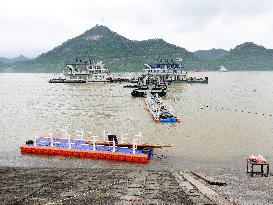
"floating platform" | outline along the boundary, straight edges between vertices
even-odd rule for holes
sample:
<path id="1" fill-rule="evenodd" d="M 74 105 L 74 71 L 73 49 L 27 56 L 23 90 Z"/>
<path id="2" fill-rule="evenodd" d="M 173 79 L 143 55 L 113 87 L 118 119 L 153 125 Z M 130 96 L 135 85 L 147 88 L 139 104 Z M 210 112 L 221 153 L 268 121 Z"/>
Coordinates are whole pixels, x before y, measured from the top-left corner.
<path id="1" fill-rule="evenodd" d="M 166 110 L 166 107 L 163 102 L 162 104 L 161 98 L 155 97 L 154 95 L 154 98 L 146 98 L 145 101 L 146 107 L 147 109 L 151 114 L 155 122 L 160 123 L 176 123 L 174 122 L 180 123 L 181 121 L 181 119 L 170 112 L 171 111 Z M 162 109 L 163 108 L 165 109 Z M 165 111 L 162 111 L 163 110 Z"/>
<path id="2" fill-rule="evenodd" d="M 147 163 L 152 155 L 153 148 L 146 147 L 142 149 L 136 149 L 128 147 L 121 147 L 113 145 L 109 145 L 91 144 L 92 142 L 90 140 L 80 139 L 70 139 L 58 137 L 42 137 L 35 139 L 35 143 L 33 140 L 33 144 L 29 143 L 20 147 L 21 153 L 35 154 L 52 155 L 66 156 L 86 158 L 90 158 L 103 159 L 125 161 L 132 162 Z"/>

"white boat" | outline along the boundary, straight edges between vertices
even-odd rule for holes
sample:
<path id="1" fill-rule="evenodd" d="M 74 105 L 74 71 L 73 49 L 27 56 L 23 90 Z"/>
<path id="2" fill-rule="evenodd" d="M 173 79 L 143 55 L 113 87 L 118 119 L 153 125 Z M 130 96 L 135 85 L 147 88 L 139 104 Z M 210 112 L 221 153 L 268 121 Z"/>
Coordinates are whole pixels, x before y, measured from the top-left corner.
<path id="1" fill-rule="evenodd" d="M 145 68 L 143 70 L 144 72 L 142 76 L 144 84 L 145 85 L 149 83 L 147 82 L 153 81 L 157 82 L 159 84 L 165 84 L 168 82 L 175 82 L 186 81 L 187 79 L 187 72 L 183 70 L 184 68 L 182 65 L 182 58 L 178 58 L 174 60 L 173 59 L 169 60 L 170 59 L 157 59 L 157 63 L 154 65 L 144 64 Z"/>
<path id="2" fill-rule="evenodd" d="M 110 82 L 112 78 L 108 69 L 104 68 L 104 64 L 100 61 L 96 63 L 94 63 L 90 60 L 86 61 L 81 61 L 83 60 L 76 59 L 76 63 L 70 63 L 66 64 L 66 70 L 64 73 L 66 80 L 73 80 L 77 81 L 78 80 L 82 80 L 88 82 Z"/>
<path id="3" fill-rule="evenodd" d="M 221 65 L 219 71 L 223 72 L 227 72 L 229 71 L 225 68 L 226 67 L 222 65 L 222 67 Z"/>

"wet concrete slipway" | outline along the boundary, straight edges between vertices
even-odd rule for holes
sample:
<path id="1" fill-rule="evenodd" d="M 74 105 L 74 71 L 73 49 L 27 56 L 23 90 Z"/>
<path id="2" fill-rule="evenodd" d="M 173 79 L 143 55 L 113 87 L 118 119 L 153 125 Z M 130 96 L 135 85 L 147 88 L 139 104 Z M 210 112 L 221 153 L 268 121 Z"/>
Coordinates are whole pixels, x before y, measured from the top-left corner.
<path id="1" fill-rule="evenodd" d="M 181 124 L 157 124 L 153 122 L 151 117 L 145 108 L 143 99 L 130 97 L 130 89 L 123 88 L 123 84 L 92 83 L 78 85 L 50 84 L 46 81 L 51 77 L 47 74 L 0 74 L 0 126 L 1 132 L 0 155 L 1 173 L 0 204 L 45 204 L 49 203 L 62 204 L 214 204 L 226 203 L 247 204 L 273 204 L 272 185 L 272 176 L 251 178 L 245 174 L 247 155 L 261 153 L 272 165 L 273 126 L 272 128 L 273 72 L 233 72 L 227 73 L 210 72 L 197 74 L 209 76 L 209 84 L 179 84 L 170 86 L 168 94 L 164 100 L 169 103 L 182 119 Z M 103 160 L 22 155 L 19 150 L 19 146 L 32 137 L 34 133 L 41 135 L 47 134 L 50 127 L 55 130 L 67 128 L 70 134 L 77 130 L 91 131 L 97 135 L 101 135 L 103 130 L 119 135 L 123 133 L 129 134 L 128 138 L 132 140 L 134 135 L 141 131 L 145 141 L 159 143 L 171 143 L 174 147 L 155 150 L 155 154 L 148 164 L 133 164 Z M 196 170 L 216 179 L 227 182 L 226 186 L 213 186 L 201 181 L 209 190 L 202 189 L 191 172 Z M 186 180 L 188 176 L 179 171 L 186 171 L 192 179 Z"/>

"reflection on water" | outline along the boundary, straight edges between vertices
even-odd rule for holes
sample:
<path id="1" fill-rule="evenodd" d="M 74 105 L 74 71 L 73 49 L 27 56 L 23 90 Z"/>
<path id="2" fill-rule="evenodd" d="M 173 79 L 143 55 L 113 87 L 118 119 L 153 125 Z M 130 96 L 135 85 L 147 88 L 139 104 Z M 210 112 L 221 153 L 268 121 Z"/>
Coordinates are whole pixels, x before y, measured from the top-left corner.
<path id="1" fill-rule="evenodd" d="M 33 166 L 76 167 L 119 167 L 157 169 L 178 169 L 202 166 L 223 166 L 244 168 L 247 155 L 259 153 L 272 161 L 273 136 L 272 117 L 268 116 L 273 113 L 272 107 L 273 99 L 273 72 L 232 72 L 226 73 L 211 72 L 207 73 L 191 73 L 195 75 L 208 75 L 210 84 L 174 84 L 169 87 L 169 91 L 165 99 L 182 119 L 182 124 L 157 124 L 153 122 L 151 116 L 144 107 L 144 101 L 140 98 L 132 98 L 130 94 L 131 90 L 127 88 L 123 88 L 123 84 L 94 83 L 74 85 L 70 84 L 50 84 L 46 81 L 51 77 L 47 74 L 0 74 L 0 127 L 1 131 L 0 156 L 0 164 L 4 166 Z M 20 155 L 19 146 L 32 137 L 33 133 L 46 134 L 51 126 L 53 130 L 67 128 L 71 132 L 78 130 L 92 131 L 95 135 L 101 135 L 104 129 L 114 134 L 128 133 L 130 139 L 141 130 L 146 141 L 160 143 L 171 143 L 173 147 L 155 151 L 155 155 L 148 165 L 133 164 L 101 160 L 55 157 Z"/>

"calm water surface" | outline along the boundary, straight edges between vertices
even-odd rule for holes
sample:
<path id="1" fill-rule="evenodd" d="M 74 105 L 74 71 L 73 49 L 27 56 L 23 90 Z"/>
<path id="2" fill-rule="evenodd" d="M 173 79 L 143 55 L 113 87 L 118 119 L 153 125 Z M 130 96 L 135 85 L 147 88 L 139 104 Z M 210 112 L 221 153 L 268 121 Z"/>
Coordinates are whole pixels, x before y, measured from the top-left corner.
<path id="1" fill-rule="evenodd" d="M 132 98 L 130 94 L 131 90 L 127 88 L 123 88 L 123 84 L 94 83 L 73 85 L 69 84 L 50 84 L 46 81 L 52 76 L 48 74 L 0 74 L 0 162 L 1 166 L 30 166 L 53 167 L 83 167 L 87 168 L 100 167 L 155 169 L 165 169 L 169 170 L 188 169 L 199 167 L 212 167 L 245 168 L 245 158 L 251 154 L 263 154 L 272 164 L 273 160 L 273 116 L 272 106 L 273 102 L 273 72 L 231 72 L 225 73 L 210 72 L 206 73 L 191 73 L 191 75 L 209 76 L 209 84 L 174 84 L 169 87 L 169 91 L 165 99 L 182 119 L 182 124 L 155 124 L 150 115 L 144 107 L 144 100 L 140 98 Z M 67 128 L 71 134 L 76 130 L 92 131 L 96 135 L 101 135 L 104 129 L 115 134 L 128 133 L 130 139 L 141 130 L 145 141 L 159 143 L 171 143 L 174 147 L 155 150 L 155 157 L 146 165 L 103 160 L 40 156 L 20 155 L 19 146 L 24 144 L 26 140 L 32 138 L 33 134 L 43 135 L 48 133 L 50 126 L 54 130 Z"/>

